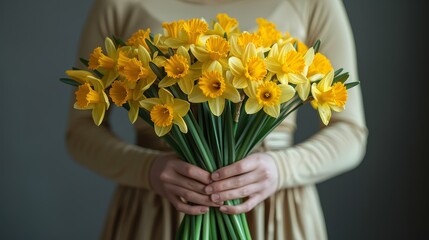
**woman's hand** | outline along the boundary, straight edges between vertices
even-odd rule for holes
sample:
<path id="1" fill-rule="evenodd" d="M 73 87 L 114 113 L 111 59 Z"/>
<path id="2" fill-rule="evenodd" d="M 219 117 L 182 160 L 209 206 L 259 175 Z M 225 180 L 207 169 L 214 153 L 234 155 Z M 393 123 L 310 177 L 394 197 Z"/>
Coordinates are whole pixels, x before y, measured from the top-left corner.
<path id="1" fill-rule="evenodd" d="M 264 200 L 276 191 L 278 183 L 278 173 L 276 165 L 273 159 L 268 154 L 262 153 L 255 153 L 229 166 L 219 169 L 211 174 L 211 178 L 214 182 L 205 187 L 205 191 L 207 194 L 211 194 L 211 200 L 216 203 L 221 203 L 224 201 L 249 197 L 242 204 L 234 206 L 229 206 L 225 205 L 220 207 L 220 210 L 225 213 L 231 214 L 235 214 L 247 212 L 253 209 L 256 205 Z"/>
<path id="2" fill-rule="evenodd" d="M 210 200 L 209 195 L 205 193 L 204 188 L 211 182 L 210 173 L 200 168 L 185 162 L 177 158 L 177 156 L 173 154 L 162 154 L 153 161 L 150 173 L 150 183 L 153 190 L 158 194 L 168 199 L 173 206 L 179 211 L 187 214 L 196 215 L 205 213 L 209 210 L 208 206 L 214 206 L 218 207 L 219 205 Z"/>

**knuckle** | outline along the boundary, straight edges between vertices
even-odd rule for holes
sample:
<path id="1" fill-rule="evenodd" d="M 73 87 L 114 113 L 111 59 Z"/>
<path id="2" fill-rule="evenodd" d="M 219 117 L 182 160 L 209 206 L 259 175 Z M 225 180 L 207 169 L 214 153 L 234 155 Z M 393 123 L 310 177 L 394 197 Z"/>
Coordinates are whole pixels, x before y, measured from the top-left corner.
<path id="1" fill-rule="evenodd" d="M 245 197 L 248 196 L 249 192 L 249 190 L 246 186 L 246 188 L 242 188 L 240 191 L 240 195 L 241 197 Z"/>
<path id="2" fill-rule="evenodd" d="M 163 171 L 160 175 L 160 180 L 164 181 L 165 182 L 169 180 L 170 178 L 170 174 L 168 174 L 168 173 L 164 171 L 164 173 Z"/>

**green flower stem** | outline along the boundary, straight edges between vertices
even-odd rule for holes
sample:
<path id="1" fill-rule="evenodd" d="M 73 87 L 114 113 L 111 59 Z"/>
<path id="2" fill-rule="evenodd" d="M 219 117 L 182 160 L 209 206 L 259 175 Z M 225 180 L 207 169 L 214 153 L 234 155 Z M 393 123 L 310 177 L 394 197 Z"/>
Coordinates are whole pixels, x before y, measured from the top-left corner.
<path id="1" fill-rule="evenodd" d="M 238 235 L 239 239 L 248 239 L 250 238 L 246 238 L 244 228 L 243 230 L 243 226 L 240 215 L 238 214 L 225 214 L 223 215 L 227 215 L 231 222 L 231 225 L 234 227 L 235 231 Z M 233 201 L 227 201 L 226 204 L 229 205 L 236 205 L 232 203 L 234 202 Z"/>
<path id="2" fill-rule="evenodd" d="M 204 163 L 205 163 L 209 172 L 213 172 L 215 170 L 212 163 L 213 157 L 208 151 L 208 146 L 205 140 L 205 139 L 202 138 L 202 134 L 196 129 L 196 125 L 195 119 L 192 119 L 189 115 L 191 114 L 187 114 L 184 118 L 189 130 L 193 137 L 195 141 L 197 147 L 203 158 Z"/>
<path id="3" fill-rule="evenodd" d="M 202 237 L 200 237 L 204 240 L 209 240 L 210 238 L 210 228 L 211 214 L 211 210 L 203 215 L 202 232 Z"/>
<path id="4" fill-rule="evenodd" d="M 223 222 L 216 221 L 216 217 L 215 208 L 210 207 L 209 211 L 210 215 L 210 223 L 208 227 L 209 227 L 210 233 L 210 239 L 217 240 L 218 238 L 218 233 L 217 229 L 219 228 L 219 230 L 225 232 Z"/>
<path id="5" fill-rule="evenodd" d="M 195 238 L 193 239 L 199 240 L 202 232 L 202 225 L 203 215 L 196 215 L 195 217 L 194 215 L 195 223 L 195 232 L 194 236 Z"/>
<path id="6" fill-rule="evenodd" d="M 228 239 L 238 240 L 233 227 L 230 220 L 228 215 L 221 212 L 220 212 L 218 208 L 216 208 L 215 210 L 217 221 L 217 222 L 219 225 L 221 239 L 225 239 L 230 240 Z"/>
<path id="7" fill-rule="evenodd" d="M 184 225 L 183 230 L 184 228 L 183 234 L 182 232 L 181 239 L 184 240 L 189 240 L 190 238 L 190 234 L 189 230 L 190 224 L 190 217 L 189 215 L 185 215 L 183 219 L 183 222 L 182 222 Z"/>
<path id="8" fill-rule="evenodd" d="M 195 221 L 195 216 L 193 215 L 188 215 L 188 218 L 190 218 L 190 239 L 197 240 L 196 235 L 195 235 L 196 233 L 196 229 L 197 231 L 195 224 L 196 226 Z"/>

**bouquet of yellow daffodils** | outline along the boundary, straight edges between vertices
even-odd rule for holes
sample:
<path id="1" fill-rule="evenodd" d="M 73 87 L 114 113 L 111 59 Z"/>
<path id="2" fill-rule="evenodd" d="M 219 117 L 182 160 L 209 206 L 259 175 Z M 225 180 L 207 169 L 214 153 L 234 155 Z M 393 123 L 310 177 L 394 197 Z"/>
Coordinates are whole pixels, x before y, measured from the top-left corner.
<path id="1" fill-rule="evenodd" d="M 318 52 L 320 41 L 309 47 L 287 33 L 280 33 L 274 24 L 264 19 L 256 19 L 259 28 L 254 32 L 240 31 L 238 21 L 225 14 L 219 14 L 210 24 L 201 19 L 181 20 L 163 24 L 164 34 L 152 35 L 149 28 L 136 31 L 127 41 L 114 37 L 105 37 L 104 49 L 95 47 L 88 60 L 81 58 L 88 70 L 75 69 L 65 71 L 69 77 L 60 80 L 77 87 L 75 109 L 91 110 L 95 124 L 100 125 L 111 103 L 128 110 L 128 116 L 132 124 L 139 117 L 151 125 L 158 136 L 163 138 L 182 159 L 211 172 L 242 159 L 292 112 L 309 101 L 318 112 L 323 123 L 328 125 L 331 115 L 331 110 L 339 112 L 344 109 L 347 98 L 347 89 L 359 83 L 345 83 L 349 73 L 342 73 L 342 69 L 334 71 L 327 57 Z M 229 215 L 221 212 L 216 208 L 211 208 L 209 212 L 195 216 L 186 214 L 176 235 L 176 239 L 251 239 L 245 214 Z M 242 200 L 238 199 L 224 203 L 230 205 L 239 204 Z"/>

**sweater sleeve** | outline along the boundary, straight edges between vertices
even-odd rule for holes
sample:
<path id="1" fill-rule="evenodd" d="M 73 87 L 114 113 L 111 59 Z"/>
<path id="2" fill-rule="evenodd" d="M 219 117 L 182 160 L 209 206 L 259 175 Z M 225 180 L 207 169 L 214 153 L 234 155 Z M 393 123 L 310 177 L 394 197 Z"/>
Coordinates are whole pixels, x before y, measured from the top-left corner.
<path id="1" fill-rule="evenodd" d="M 89 169 L 120 184 L 144 188 L 150 188 L 149 183 L 149 172 L 152 162 L 159 153 L 158 151 L 143 148 L 123 141 L 113 134 L 109 126 L 108 114 L 106 114 L 104 121 L 99 127 L 94 124 L 90 110 L 76 110 L 71 107 L 69 112 L 69 118 L 68 127 L 66 135 L 66 145 L 73 159 Z M 125 20 L 126 13 L 119 11 L 125 11 L 125 7 L 119 8 L 120 1 L 102 0 L 96 0 L 93 5 L 89 14 L 81 36 L 78 57 L 88 58 L 94 48 L 100 46 L 104 49 L 104 37 L 114 35 L 123 37 L 127 30 L 122 28 L 121 25 Z M 72 93 L 72 107 L 75 100 Z"/>
<path id="2" fill-rule="evenodd" d="M 282 150 L 268 152 L 277 164 L 280 177 L 278 185 L 279 189 L 308 184 L 314 184 L 343 173 L 356 167 L 365 156 L 368 131 L 366 126 L 360 86 L 349 89 L 346 108 L 343 112 L 337 113 L 333 112 L 331 122 L 320 130 L 307 140 L 289 148 Z M 345 8 L 340 0 L 310 0 L 304 12 L 304 19 L 307 19 L 307 44 L 311 46 L 318 38 L 322 42 L 319 51 L 327 56 L 335 69 L 342 68 L 351 75 L 346 82 L 357 81 L 358 77 L 354 39 Z"/>

